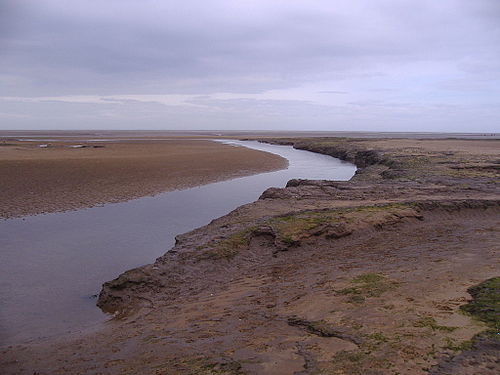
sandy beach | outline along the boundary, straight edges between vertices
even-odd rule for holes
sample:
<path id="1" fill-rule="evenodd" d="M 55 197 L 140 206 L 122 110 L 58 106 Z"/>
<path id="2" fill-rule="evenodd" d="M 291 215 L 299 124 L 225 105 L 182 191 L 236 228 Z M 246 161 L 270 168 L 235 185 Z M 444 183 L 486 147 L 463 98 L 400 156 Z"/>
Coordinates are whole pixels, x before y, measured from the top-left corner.
<path id="1" fill-rule="evenodd" d="M 213 374 L 340 374 L 393 375 L 498 374 L 499 340 L 490 334 L 498 329 L 498 316 L 476 314 L 477 291 L 493 294 L 479 310 L 497 312 L 500 239 L 499 141 L 435 140 L 371 140 L 326 138 L 322 139 L 271 139 L 267 141 L 334 156 L 355 163 L 359 169 L 349 182 L 291 180 L 285 188 L 270 188 L 255 202 L 241 207 L 206 226 L 179 236 L 175 247 L 151 265 L 129 270 L 103 286 L 97 305 L 115 315 L 101 330 L 2 348 L 0 364 L 4 374 Z"/>
<path id="2" fill-rule="evenodd" d="M 111 202 L 119 202 L 168 191 L 201 185 L 232 178 L 285 168 L 287 164 L 286 160 L 275 155 L 239 147 L 234 147 L 211 141 L 179 139 L 108 142 L 87 142 L 79 140 L 56 142 L 33 141 L 23 142 L 6 140 L 0 143 L 0 192 L 0 217 L 6 218 L 83 208 Z"/>

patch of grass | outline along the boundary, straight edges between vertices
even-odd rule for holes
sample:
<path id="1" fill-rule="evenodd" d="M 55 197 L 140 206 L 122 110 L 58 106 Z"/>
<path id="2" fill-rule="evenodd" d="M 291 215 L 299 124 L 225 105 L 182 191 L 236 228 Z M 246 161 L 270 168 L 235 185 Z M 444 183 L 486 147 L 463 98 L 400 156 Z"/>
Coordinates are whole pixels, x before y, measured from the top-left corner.
<path id="1" fill-rule="evenodd" d="M 460 307 L 462 311 L 467 313 L 479 320 L 485 323 L 494 330 L 500 330 L 500 277 L 495 277 L 490 279 L 489 279 L 476 286 L 469 288 L 468 291 L 474 299 L 468 303 Z"/>
<path id="2" fill-rule="evenodd" d="M 335 225 L 355 222 L 377 214 L 381 212 L 393 213 L 397 213 L 404 209 L 415 208 L 415 204 L 409 203 L 394 203 L 392 204 L 363 206 L 328 210 L 302 212 L 294 215 L 290 215 L 272 218 L 268 223 L 275 231 L 279 239 L 285 243 L 290 244 L 294 244 L 302 238 L 309 237 L 314 234 L 315 229 L 328 224 L 333 224 Z"/>
<path id="3" fill-rule="evenodd" d="M 360 275 L 353 279 L 352 281 L 353 283 L 368 284 L 378 283 L 384 280 L 385 276 L 375 273 L 365 273 L 367 274 Z"/>
<path id="4" fill-rule="evenodd" d="M 473 346 L 473 340 L 467 340 L 460 343 L 458 343 L 454 340 L 448 337 L 446 339 L 445 337 L 446 346 L 445 344 L 444 348 L 457 352 L 466 350 L 470 350 Z"/>
<path id="5" fill-rule="evenodd" d="M 337 290 L 337 294 L 344 295 L 358 295 L 362 293 L 361 289 L 360 289 L 356 287 L 347 287 L 349 288 L 344 288 L 338 291 Z"/>
<path id="6" fill-rule="evenodd" d="M 389 344 L 385 347 L 390 347 L 397 343 L 395 340 L 391 339 L 380 332 L 376 332 L 371 334 L 365 335 L 366 340 L 364 342 L 362 347 L 366 351 L 372 352 L 377 351 L 384 345 Z"/>
<path id="7" fill-rule="evenodd" d="M 451 332 L 457 329 L 457 327 L 444 326 L 437 324 L 436 320 L 433 317 L 429 316 L 424 316 L 414 322 L 413 326 L 416 327 L 426 327 L 430 328 L 434 331 L 438 331 Z"/>
<path id="8" fill-rule="evenodd" d="M 212 245 L 207 245 L 201 248 L 204 249 L 208 249 L 200 253 L 197 260 L 212 259 L 210 260 L 225 259 L 230 259 L 237 255 L 242 249 L 248 247 L 250 239 L 249 235 L 252 229 L 246 229 L 246 230 L 235 233 L 228 237 Z"/>
<path id="9" fill-rule="evenodd" d="M 378 342 L 387 342 L 390 340 L 384 334 L 380 332 L 378 332 L 368 335 L 369 338 Z"/>
<path id="10" fill-rule="evenodd" d="M 310 231 L 313 230 L 323 224 L 337 220 L 332 213 L 322 213 L 312 212 L 310 213 L 273 218 L 270 224 L 278 235 L 279 239 L 286 243 L 293 244 Z"/>
<path id="11" fill-rule="evenodd" d="M 289 236 L 291 237 L 285 236 L 281 236 L 280 239 L 283 243 L 289 246 L 291 246 L 298 242 L 296 241 L 299 240 L 295 237 Z"/>
<path id="12" fill-rule="evenodd" d="M 301 240 L 315 236 L 325 235 L 329 239 L 343 237 L 352 233 L 351 226 L 364 222 L 368 224 L 372 221 L 374 226 L 381 225 L 380 221 L 384 222 L 384 218 L 391 219 L 407 215 L 409 209 L 417 209 L 416 203 L 395 203 L 379 205 L 370 205 L 344 208 L 326 209 L 315 211 L 305 211 L 290 215 L 274 217 L 266 221 L 266 225 L 270 226 L 273 230 L 276 236 L 277 240 L 281 241 L 284 245 L 291 246 L 299 244 Z M 386 216 L 380 215 L 380 213 L 388 214 Z"/>
<path id="13" fill-rule="evenodd" d="M 353 375 L 378 374 L 383 373 L 395 365 L 392 362 L 385 358 L 381 358 L 373 355 L 365 351 L 344 351 L 337 352 L 327 368 L 322 370 L 321 374 L 346 374 Z"/>
<path id="14" fill-rule="evenodd" d="M 364 298 L 379 297 L 384 293 L 395 288 L 398 284 L 397 282 L 390 280 L 383 275 L 375 273 L 369 273 L 360 275 L 353 279 L 352 282 L 355 286 L 350 287 L 339 290 L 337 294 L 350 296 L 348 302 L 355 303 L 360 303 L 364 301 Z"/>

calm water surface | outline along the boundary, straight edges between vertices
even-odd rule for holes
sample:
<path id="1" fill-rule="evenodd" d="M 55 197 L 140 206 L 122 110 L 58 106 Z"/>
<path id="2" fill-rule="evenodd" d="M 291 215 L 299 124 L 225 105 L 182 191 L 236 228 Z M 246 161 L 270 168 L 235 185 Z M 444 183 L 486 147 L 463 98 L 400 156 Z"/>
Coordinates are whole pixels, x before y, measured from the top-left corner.
<path id="1" fill-rule="evenodd" d="M 142 265 L 151 263 L 173 246 L 175 235 L 200 227 L 242 205 L 256 200 L 264 190 L 270 187 L 283 187 L 291 178 L 349 180 L 356 170 L 353 165 L 331 157 L 300 150 L 295 150 L 291 147 L 262 144 L 255 142 L 229 141 L 237 147 L 244 146 L 281 155 L 289 160 L 289 169 L 246 177 L 124 202 L 70 212 L 50 214 L 0 221 L 0 345 L 23 342 L 88 328 L 107 319 L 95 305 L 95 297 L 103 282 L 113 279 L 126 270 Z"/>

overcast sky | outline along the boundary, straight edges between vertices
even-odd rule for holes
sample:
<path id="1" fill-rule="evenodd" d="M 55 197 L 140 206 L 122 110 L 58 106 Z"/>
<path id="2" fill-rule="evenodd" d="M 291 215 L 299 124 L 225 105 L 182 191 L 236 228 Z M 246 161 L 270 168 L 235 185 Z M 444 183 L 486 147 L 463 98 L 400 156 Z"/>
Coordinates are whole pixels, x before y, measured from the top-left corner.
<path id="1" fill-rule="evenodd" d="M 216 129 L 435 131 L 500 132 L 500 0 L 96 0 L 0 0 L 0 129 Z"/>

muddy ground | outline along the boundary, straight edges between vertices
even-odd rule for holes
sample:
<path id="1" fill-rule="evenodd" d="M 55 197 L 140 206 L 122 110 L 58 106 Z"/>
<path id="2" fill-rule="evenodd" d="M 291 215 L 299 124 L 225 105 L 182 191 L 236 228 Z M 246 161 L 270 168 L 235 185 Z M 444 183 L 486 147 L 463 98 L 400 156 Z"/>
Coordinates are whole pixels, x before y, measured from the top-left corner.
<path id="1" fill-rule="evenodd" d="M 0 141 L 0 218 L 5 218 L 90 207 L 105 203 L 126 201 L 131 199 L 248 175 L 285 168 L 287 164 L 286 160 L 278 156 L 253 150 L 208 141 L 181 139 L 159 140 L 131 140 L 116 142 L 88 142 L 79 140 L 55 142 L 37 141 L 23 142 L 8 140 Z"/>
<path id="2" fill-rule="evenodd" d="M 100 330 L 80 335 L 2 348 L 0 363 L 5 374 L 372 374 L 495 374 L 499 373 L 498 304 L 500 229 L 499 184 L 500 142 L 494 141 L 307 139 L 272 140 L 354 161 L 361 168 L 350 182 L 292 180 L 285 189 L 268 189 L 257 202 L 242 207 L 204 227 L 178 237 L 175 248 L 151 265 L 128 271 L 116 279 L 105 284 L 98 300 L 98 305 L 116 316 Z M 466 308 L 476 289 L 469 289 L 490 279 L 487 289 L 488 296 L 477 309 Z"/>

